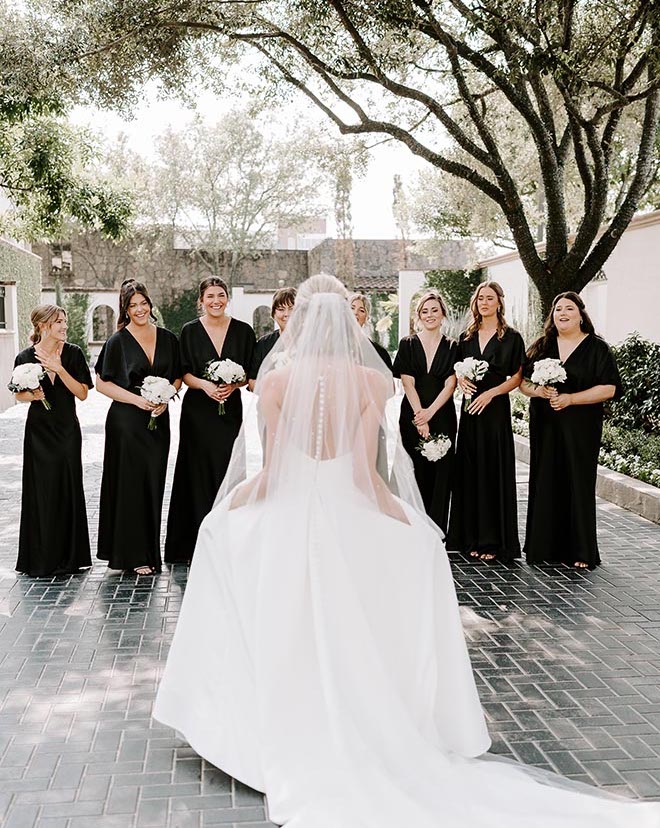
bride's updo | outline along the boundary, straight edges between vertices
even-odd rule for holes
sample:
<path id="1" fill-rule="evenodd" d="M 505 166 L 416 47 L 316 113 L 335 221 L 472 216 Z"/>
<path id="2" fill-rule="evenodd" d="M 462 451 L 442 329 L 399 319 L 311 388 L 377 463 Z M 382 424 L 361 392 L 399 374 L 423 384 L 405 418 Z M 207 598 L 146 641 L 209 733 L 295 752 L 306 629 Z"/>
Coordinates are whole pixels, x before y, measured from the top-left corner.
<path id="1" fill-rule="evenodd" d="M 301 303 L 309 302 L 316 294 L 335 294 L 346 300 L 348 299 L 348 293 L 341 281 L 334 276 L 324 273 L 320 273 L 310 277 L 301 284 L 298 289 L 296 299 L 296 307 Z"/>

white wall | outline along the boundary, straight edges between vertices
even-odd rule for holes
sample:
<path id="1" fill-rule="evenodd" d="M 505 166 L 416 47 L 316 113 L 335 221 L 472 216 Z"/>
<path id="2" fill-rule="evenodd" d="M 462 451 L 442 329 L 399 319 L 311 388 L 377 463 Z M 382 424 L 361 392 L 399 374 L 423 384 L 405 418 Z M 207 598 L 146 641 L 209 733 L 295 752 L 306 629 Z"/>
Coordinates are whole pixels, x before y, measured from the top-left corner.
<path id="1" fill-rule="evenodd" d="M 425 279 L 425 275 L 424 271 L 417 271 L 407 270 L 405 271 L 399 271 L 399 286 L 398 290 L 399 306 L 399 340 L 409 335 L 411 312 L 410 307 L 413 296 L 423 287 Z"/>
<path id="2" fill-rule="evenodd" d="M 636 330 L 645 338 L 660 343 L 660 210 L 655 213 L 636 217 L 623 235 L 614 251 L 603 267 L 606 279 L 591 282 L 581 293 L 598 332 L 611 344 L 617 344 Z M 507 315 L 510 319 L 525 318 L 519 312 L 525 309 L 528 301 L 528 278 L 518 257 L 501 256 L 482 263 L 487 268 L 489 278 L 501 283 L 506 295 Z"/>

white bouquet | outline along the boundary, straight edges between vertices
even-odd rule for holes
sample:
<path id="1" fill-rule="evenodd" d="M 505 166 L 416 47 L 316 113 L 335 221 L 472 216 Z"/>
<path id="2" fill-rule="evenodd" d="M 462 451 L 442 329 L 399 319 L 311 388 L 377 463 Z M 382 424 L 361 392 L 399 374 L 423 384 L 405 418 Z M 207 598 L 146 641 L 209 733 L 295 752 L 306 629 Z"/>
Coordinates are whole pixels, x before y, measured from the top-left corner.
<path id="1" fill-rule="evenodd" d="M 451 439 L 442 434 L 436 436 L 432 435 L 425 439 L 421 440 L 417 448 L 426 459 L 432 462 L 435 462 L 445 457 L 451 448 L 452 444 Z"/>
<path id="2" fill-rule="evenodd" d="M 46 372 L 42 365 L 38 363 L 25 363 L 15 367 L 12 373 L 10 381 L 7 388 L 14 393 L 17 393 L 28 390 L 33 391 L 40 387 L 41 380 L 46 376 Z M 46 410 L 50 411 L 52 407 L 44 397 L 41 401 Z"/>
<path id="3" fill-rule="evenodd" d="M 484 378 L 488 370 L 489 366 L 488 362 L 484 360 L 479 360 L 473 357 L 467 357 L 465 360 L 455 363 L 454 368 L 457 377 L 469 380 L 471 382 L 476 384 Z M 464 394 L 464 410 L 468 409 L 471 399 L 470 395 Z"/>
<path id="4" fill-rule="evenodd" d="M 146 376 L 140 387 L 140 395 L 149 402 L 156 405 L 166 404 L 178 394 L 177 389 L 165 378 L 154 376 Z M 148 426 L 149 431 L 157 429 L 156 417 L 152 412 Z"/>
<path id="5" fill-rule="evenodd" d="M 204 374 L 205 378 L 218 385 L 237 383 L 243 383 L 246 379 L 246 374 L 244 368 L 239 364 L 229 359 L 211 361 L 207 365 Z M 218 405 L 218 413 L 223 416 L 225 412 L 225 402 L 221 401 Z"/>
<path id="6" fill-rule="evenodd" d="M 559 359 L 551 358 L 547 358 L 535 362 L 530 380 L 531 384 L 537 387 L 553 386 L 566 381 L 567 377 L 566 371 Z"/>

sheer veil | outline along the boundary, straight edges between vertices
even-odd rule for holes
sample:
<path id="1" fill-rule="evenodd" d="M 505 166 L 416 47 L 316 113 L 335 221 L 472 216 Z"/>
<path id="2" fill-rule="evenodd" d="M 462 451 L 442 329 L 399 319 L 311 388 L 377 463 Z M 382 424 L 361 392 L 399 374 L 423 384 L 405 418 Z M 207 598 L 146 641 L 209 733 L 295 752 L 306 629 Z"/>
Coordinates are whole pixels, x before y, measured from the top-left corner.
<path id="1" fill-rule="evenodd" d="M 387 401 L 394 395 L 393 377 L 350 312 L 347 291 L 337 278 L 323 274 L 310 277 L 300 287 L 293 312 L 284 333 L 261 366 L 256 385 L 258 429 L 263 453 L 263 469 L 245 483 L 246 433 L 251 428 L 249 415 L 237 440 L 228 470 L 215 504 L 231 496 L 229 509 L 295 492 L 302 496 L 298 508 L 304 508 L 304 498 L 313 488 L 315 477 L 324 462 L 336 462 L 345 468 L 348 489 L 336 495 L 361 497 L 365 505 L 406 523 L 405 503 L 424 515 L 422 499 L 414 477 L 412 463 L 401 445 L 396 424 L 386 416 Z"/>

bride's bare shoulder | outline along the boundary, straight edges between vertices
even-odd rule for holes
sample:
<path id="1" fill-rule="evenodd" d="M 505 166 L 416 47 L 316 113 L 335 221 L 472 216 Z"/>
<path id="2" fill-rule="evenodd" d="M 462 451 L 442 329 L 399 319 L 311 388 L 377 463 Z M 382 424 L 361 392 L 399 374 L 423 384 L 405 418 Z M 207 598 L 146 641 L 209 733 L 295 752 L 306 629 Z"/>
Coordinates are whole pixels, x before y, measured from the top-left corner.
<path id="1" fill-rule="evenodd" d="M 363 384 L 371 393 L 379 395 L 387 394 L 391 383 L 383 373 L 375 369 L 363 366 L 357 366 L 358 376 Z"/>

